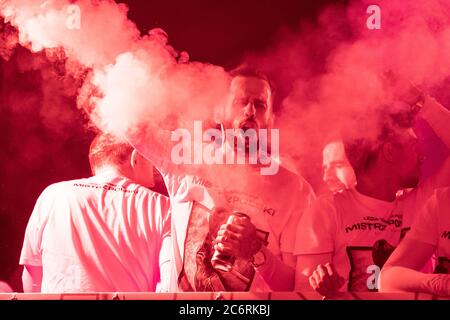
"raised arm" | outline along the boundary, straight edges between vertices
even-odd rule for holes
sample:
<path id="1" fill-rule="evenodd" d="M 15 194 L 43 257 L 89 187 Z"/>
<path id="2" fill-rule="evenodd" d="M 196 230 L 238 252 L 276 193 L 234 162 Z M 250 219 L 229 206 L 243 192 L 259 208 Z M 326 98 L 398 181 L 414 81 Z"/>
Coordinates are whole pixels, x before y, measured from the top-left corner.
<path id="1" fill-rule="evenodd" d="M 425 96 L 424 104 L 419 114 L 430 126 L 443 143 L 450 149 L 450 132 L 449 128 L 450 120 L 450 111 L 443 106 L 434 98 L 429 96 Z"/>
<path id="2" fill-rule="evenodd" d="M 413 239 L 405 238 L 399 245 L 389 259 L 381 271 L 380 280 L 380 292 L 399 292 L 403 291 L 410 292 L 419 292 L 432 294 L 440 296 L 450 296 L 450 275 L 444 274 L 427 274 L 419 271 L 436 250 L 435 246 Z"/>

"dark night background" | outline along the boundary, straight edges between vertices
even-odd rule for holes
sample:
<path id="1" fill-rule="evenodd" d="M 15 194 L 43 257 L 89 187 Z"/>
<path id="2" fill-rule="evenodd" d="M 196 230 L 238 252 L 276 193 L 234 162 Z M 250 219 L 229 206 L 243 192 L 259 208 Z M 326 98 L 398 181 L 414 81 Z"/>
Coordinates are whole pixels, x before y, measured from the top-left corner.
<path id="1" fill-rule="evenodd" d="M 42 55 L 32 54 L 26 49 L 17 47 L 8 62 L 0 57 L 0 141 L 2 151 L 0 157 L 0 279 L 8 281 L 17 292 L 21 290 L 21 269 L 18 262 L 26 224 L 38 196 L 46 186 L 55 182 L 89 176 L 90 172 L 87 157 L 87 149 L 94 134 L 85 128 L 86 120 L 77 109 L 73 96 L 74 92 L 47 92 L 42 83 L 46 81 L 59 81 L 53 75 L 58 69 Z M 321 7 L 331 2 L 345 3 L 346 1 L 255 0 L 237 1 L 229 0 L 187 1 L 166 1 L 130 0 L 125 2 L 130 6 L 129 18 L 134 21 L 143 33 L 154 27 L 162 27 L 169 35 L 169 42 L 178 50 L 186 50 L 192 60 L 208 62 L 230 68 L 236 66 L 245 55 L 266 50 L 274 43 L 281 33 L 294 33 L 299 31 L 299 20 L 313 23 Z"/>

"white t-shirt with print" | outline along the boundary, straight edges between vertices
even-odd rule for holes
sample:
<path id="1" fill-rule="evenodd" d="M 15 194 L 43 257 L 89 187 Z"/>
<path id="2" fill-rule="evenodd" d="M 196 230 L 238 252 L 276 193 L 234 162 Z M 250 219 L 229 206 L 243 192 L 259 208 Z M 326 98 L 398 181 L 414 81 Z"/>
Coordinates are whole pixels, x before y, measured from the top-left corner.
<path id="1" fill-rule="evenodd" d="M 258 169 L 247 166 L 208 166 L 203 172 L 209 178 L 193 175 L 172 175 L 169 171 L 164 174 L 171 198 L 173 223 L 173 236 L 175 248 L 175 261 L 178 279 L 181 271 L 189 261 L 186 252 L 185 244 L 188 236 L 193 214 L 205 217 L 204 223 L 199 223 L 198 228 L 211 224 L 210 217 L 215 208 L 222 208 L 229 212 L 238 211 L 247 214 L 257 229 L 266 234 L 268 243 L 267 247 L 274 255 L 281 259 L 283 253 L 293 253 L 295 240 L 296 227 L 303 211 L 310 203 L 313 198 L 312 189 L 306 181 L 283 168 L 275 176 L 261 176 Z M 270 291 L 269 287 L 257 273 L 249 291 Z M 192 263 L 194 257 L 190 257 Z"/>
<path id="2" fill-rule="evenodd" d="M 332 253 L 332 262 L 338 274 L 345 278 L 345 284 L 340 290 L 359 291 L 377 291 L 377 278 L 382 267 L 403 236 L 410 228 L 418 209 L 424 205 L 432 189 L 430 180 L 426 185 L 405 193 L 392 202 L 387 202 L 366 196 L 352 189 L 333 195 L 319 197 L 311 207 L 306 210 L 299 224 L 295 248 L 295 255 L 318 254 Z M 431 271 L 432 267 L 431 260 L 424 270 Z"/>
<path id="3" fill-rule="evenodd" d="M 436 270 L 440 273 L 445 273 L 450 274 L 450 188 L 443 189 L 437 189 L 424 207 L 418 215 L 410 231 L 406 236 L 407 237 L 419 241 L 430 244 L 436 247 L 438 263 Z"/>
<path id="4" fill-rule="evenodd" d="M 28 223 L 20 260 L 21 265 L 43 266 L 43 274 L 41 291 L 48 293 L 73 292 L 113 292 L 117 291 L 128 292 L 155 291 L 158 284 L 166 288 L 168 279 L 161 282 L 160 265 L 171 261 L 170 224 L 170 206 L 169 199 L 131 181 L 123 177 L 108 172 L 91 178 L 56 183 L 46 188 L 38 199 Z"/>
<path id="5" fill-rule="evenodd" d="M 201 288 L 211 274 L 210 266 L 202 265 L 206 270 L 207 275 L 199 274 L 199 259 L 211 260 L 211 238 L 215 238 L 217 229 L 221 223 L 227 221 L 214 218 L 218 209 L 223 209 L 227 212 L 239 211 L 248 215 L 252 222 L 268 242 L 267 247 L 275 256 L 281 259 L 283 253 L 293 254 L 297 224 L 304 210 L 315 197 L 311 187 L 303 178 L 280 166 L 279 171 L 274 175 L 261 175 L 260 167 L 251 165 L 228 164 L 176 165 L 171 161 L 172 144 L 170 142 L 170 132 L 154 129 L 150 132 L 138 132 L 139 136 L 129 137 L 129 141 L 140 153 L 153 162 L 163 176 L 170 196 L 172 209 L 172 234 L 175 266 L 172 281 L 172 290 L 191 291 L 216 291 L 211 287 Z M 272 291 L 257 271 L 249 288 L 238 290 L 263 291 Z M 201 277 L 205 278 L 201 285 L 197 286 L 195 281 Z"/>

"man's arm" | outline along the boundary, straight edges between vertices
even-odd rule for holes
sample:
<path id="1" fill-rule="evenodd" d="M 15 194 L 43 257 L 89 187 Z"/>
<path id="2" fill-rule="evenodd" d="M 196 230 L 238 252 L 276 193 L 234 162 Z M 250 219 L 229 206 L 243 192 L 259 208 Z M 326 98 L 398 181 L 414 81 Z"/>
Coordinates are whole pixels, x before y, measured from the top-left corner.
<path id="1" fill-rule="evenodd" d="M 295 259 L 292 254 L 284 253 L 281 259 L 275 255 L 269 250 L 265 247 L 261 249 L 265 256 L 266 262 L 261 266 L 256 268 L 256 272 L 260 274 L 265 281 L 268 286 L 274 291 L 293 291 L 294 287 L 295 277 Z"/>
<path id="2" fill-rule="evenodd" d="M 426 274 L 419 271 L 436 250 L 436 246 L 406 237 L 399 245 L 390 257 L 381 271 L 380 280 L 380 292 L 402 291 L 413 292 L 420 292 L 443 296 L 450 296 L 450 275 L 442 274 Z"/>
<path id="3" fill-rule="evenodd" d="M 450 111 L 443 106 L 432 97 L 426 96 L 424 104 L 419 114 L 430 126 L 442 142 L 450 149 L 450 131 L 448 128 L 450 121 Z M 420 183 L 418 190 L 422 193 L 424 198 L 428 198 L 434 189 L 450 185 L 450 158 L 447 157 L 435 173 Z"/>
<path id="4" fill-rule="evenodd" d="M 191 154 L 192 140 L 193 133 L 185 129 L 177 128 L 173 130 L 163 128 L 149 123 L 134 130 L 127 132 L 125 138 L 139 153 L 148 160 L 164 175 L 168 172 L 175 174 L 198 174 L 204 166 L 191 163 L 192 159 L 185 159 L 185 154 Z M 170 195 L 172 190 L 168 190 Z"/>
<path id="5" fill-rule="evenodd" d="M 325 253 L 321 254 L 308 254 L 298 255 L 296 263 L 295 286 L 296 291 L 308 291 L 312 290 L 309 282 L 309 278 L 317 267 L 319 265 L 323 265 L 327 263 L 332 261 L 332 253 Z"/>
<path id="6" fill-rule="evenodd" d="M 24 265 L 24 267 L 22 275 L 23 289 L 25 293 L 40 293 L 41 291 L 42 275 L 42 266 L 41 266 Z"/>
<path id="7" fill-rule="evenodd" d="M 21 253 L 19 261 L 19 264 L 24 266 L 22 278 L 24 292 L 41 292 L 42 272 L 42 258 L 41 251 L 43 232 L 48 219 L 49 214 L 52 209 L 53 203 L 53 192 L 51 191 L 51 187 L 47 187 L 42 193 L 37 200 L 34 208 L 27 225 Z"/>
<path id="8" fill-rule="evenodd" d="M 306 254 L 297 256 L 296 279 L 296 291 L 314 290 L 325 297 L 332 297 L 337 295 L 340 289 L 345 282 L 344 278 L 339 275 L 334 268 L 331 262 L 333 257 L 333 253 L 325 253 L 321 254 Z"/>
<path id="9" fill-rule="evenodd" d="M 426 96 L 424 104 L 422 109 L 419 114 L 430 126 L 443 143 L 450 149 L 450 131 L 448 127 L 450 120 L 450 111 L 443 106 L 436 100 L 430 96 Z"/>

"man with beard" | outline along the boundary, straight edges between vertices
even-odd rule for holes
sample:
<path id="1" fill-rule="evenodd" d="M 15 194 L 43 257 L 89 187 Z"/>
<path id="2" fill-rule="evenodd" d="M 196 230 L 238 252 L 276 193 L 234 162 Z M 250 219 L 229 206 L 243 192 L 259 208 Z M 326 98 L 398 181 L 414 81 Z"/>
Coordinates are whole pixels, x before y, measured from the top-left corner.
<path id="1" fill-rule="evenodd" d="M 332 297 L 341 290 L 356 291 L 376 291 L 379 273 L 389 255 L 400 240 L 403 234 L 411 226 L 415 211 L 422 206 L 435 188 L 450 184 L 450 161 L 446 161 L 438 173 L 419 184 L 420 169 L 423 159 L 418 148 L 418 140 L 412 128 L 411 115 L 420 110 L 419 115 L 426 120 L 445 144 L 450 148 L 450 134 L 447 128 L 450 121 L 450 112 L 432 98 L 423 95 L 414 102 L 408 101 L 414 111 L 407 118 L 401 113 L 389 116 L 375 142 L 368 139 L 346 140 L 345 146 L 347 156 L 355 172 L 357 183 L 355 188 L 330 196 L 321 197 L 305 212 L 299 225 L 295 249 L 297 257 L 296 286 L 300 289 L 310 286 L 325 297 Z M 412 189 L 400 195 L 398 190 Z"/>
<path id="2" fill-rule="evenodd" d="M 323 165 L 323 179 L 329 191 L 333 193 L 341 192 L 344 190 L 349 189 L 354 187 L 356 183 L 355 175 L 353 169 L 350 164 L 345 153 L 345 148 L 342 140 L 335 139 L 327 143 L 323 149 L 323 157 L 322 161 Z"/>
<path id="3" fill-rule="evenodd" d="M 191 291 L 286 291 L 294 289 L 295 261 L 292 253 L 297 223 L 303 211 L 313 197 L 312 189 L 304 179 L 282 167 L 265 175 L 261 174 L 262 163 L 241 162 L 221 164 L 217 163 L 194 167 L 174 165 L 169 156 L 172 146 L 168 146 L 169 134 L 148 125 L 127 137 L 132 145 L 155 164 L 164 177 L 172 205 L 172 234 L 175 266 L 173 277 L 174 290 Z M 231 72 L 230 92 L 224 110 L 216 110 L 222 120 L 218 125 L 223 135 L 213 140 L 213 145 L 220 156 L 238 155 L 243 150 L 247 160 L 257 155 L 274 160 L 270 152 L 259 152 L 263 144 L 270 143 L 259 138 L 265 129 L 271 131 L 273 123 L 273 91 L 269 80 L 263 75 L 249 68 L 241 68 Z M 232 139 L 224 138 L 223 132 L 231 130 L 237 134 Z M 278 141 L 270 141 L 273 150 Z"/>

